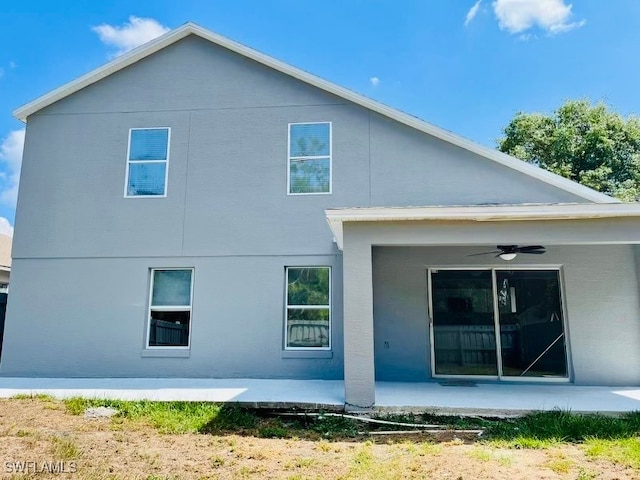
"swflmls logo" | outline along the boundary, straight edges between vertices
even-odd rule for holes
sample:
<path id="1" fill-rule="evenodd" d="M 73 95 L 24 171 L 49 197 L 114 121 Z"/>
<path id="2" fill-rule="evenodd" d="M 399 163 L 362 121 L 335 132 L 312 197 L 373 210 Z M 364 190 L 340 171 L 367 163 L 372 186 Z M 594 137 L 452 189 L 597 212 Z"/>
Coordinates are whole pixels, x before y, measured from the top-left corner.
<path id="1" fill-rule="evenodd" d="M 4 464 L 5 473 L 23 473 L 28 474 L 37 473 L 35 474 L 44 473 L 55 474 L 72 473 L 76 473 L 77 469 L 77 465 L 76 462 L 52 461 L 36 462 L 38 461 L 6 461 Z"/>

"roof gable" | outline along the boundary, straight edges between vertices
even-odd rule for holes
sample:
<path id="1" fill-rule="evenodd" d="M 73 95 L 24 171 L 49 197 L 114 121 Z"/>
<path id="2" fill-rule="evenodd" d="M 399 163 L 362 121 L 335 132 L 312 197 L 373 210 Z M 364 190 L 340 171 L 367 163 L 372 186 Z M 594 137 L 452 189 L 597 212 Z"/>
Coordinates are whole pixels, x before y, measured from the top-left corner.
<path id="1" fill-rule="evenodd" d="M 26 122 L 29 116 L 50 105 L 129 66 L 190 35 L 196 35 L 215 44 L 253 60 L 313 86 L 422 132 L 474 153 L 560 189 L 595 203 L 612 203 L 618 200 L 493 149 L 483 146 L 405 113 L 368 98 L 292 66 L 205 29 L 193 23 L 186 24 L 117 58 L 101 67 L 38 98 L 14 111 L 14 117 Z"/>

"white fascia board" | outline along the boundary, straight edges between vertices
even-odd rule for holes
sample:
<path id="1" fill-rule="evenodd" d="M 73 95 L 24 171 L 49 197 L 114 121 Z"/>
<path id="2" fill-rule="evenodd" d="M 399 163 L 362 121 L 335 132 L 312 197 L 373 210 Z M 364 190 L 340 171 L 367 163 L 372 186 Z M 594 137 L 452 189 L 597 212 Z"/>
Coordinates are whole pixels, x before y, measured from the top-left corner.
<path id="1" fill-rule="evenodd" d="M 114 73 L 166 47 L 191 34 L 190 24 L 186 24 L 181 27 L 171 31 L 120 56 L 108 63 L 20 107 L 13 112 L 14 117 L 25 122 L 30 115 Z"/>
<path id="2" fill-rule="evenodd" d="M 194 34 L 213 43 L 330 93 L 408 126 L 505 166 L 589 201 L 597 203 L 610 203 L 618 201 L 599 192 L 493 149 L 478 144 L 453 133 L 347 89 L 297 68 L 205 29 L 190 22 L 121 56 L 109 63 L 15 110 L 12 115 L 25 123 L 28 116 L 83 88 L 96 82 L 168 46 L 189 35 Z"/>
<path id="3" fill-rule="evenodd" d="M 343 224 L 349 222 L 450 221 L 498 222 L 515 221 L 544 221 L 632 217 L 640 217 L 640 203 L 593 203 L 591 204 L 536 204 L 502 205 L 452 206 L 356 208 L 334 209 L 325 210 L 326 217 L 339 249 L 343 250 Z"/>

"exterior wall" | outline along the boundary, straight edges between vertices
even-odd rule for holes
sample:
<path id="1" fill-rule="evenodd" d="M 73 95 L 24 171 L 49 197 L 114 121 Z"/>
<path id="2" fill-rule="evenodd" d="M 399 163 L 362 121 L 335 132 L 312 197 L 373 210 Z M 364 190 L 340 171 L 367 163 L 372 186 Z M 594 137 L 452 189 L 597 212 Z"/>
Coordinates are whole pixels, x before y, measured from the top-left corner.
<path id="1" fill-rule="evenodd" d="M 459 148 L 383 118 L 195 37 L 190 37 L 30 116 L 28 121 L 15 235 L 14 258 L 159 256 L 253 254 L 300 254 L 333 252 L 331 234 L 324 218 L 324 209 L 340 207 L 543 202 L 575 202 L 581 199 Z M 332 195 L 286 196 L 286 162 L 288 122 L 333 121 L 333 191 Z M 128 132 L 131 127 L 164 126 L 172 127 L 167 199 L 123 199 Z"/>
<path id="2" fill-rule="evenodd" d="M 118 377 L 245 377 L 261 378 L 342 379 L 342 306 L 339 295 L 333 299 L 332 352 L 283 351 L 285 265 L 332 265 L 333 289 L 342 290 L 341 255 L 306 257 L 241 257 L 32 260 L 15 260 L 1 365 L 2 373 L 9 376 Z M 145 350 L 150 267 L 194 267 L 194 286 L 191 325 L 190 357 L 145 357 L 146 354 L 172 355 L 169 350 Z"/>
<path id="3" fill-rule="evenodd" d="M 427 267 L 457 267 L 482 266 L 501 267 L 534 265 L 560 266 L 563 280 L 570 367 L 575 384 L 624 385 L 638 385 L 640 381 L 640 304 L 633 246 L 625 245 L 578 246 L 547 246 L 547 253 L 541 257 L 520 254 L 514 261 L 507 262 L 487 256 L 466 257 L 466 255 L 487 250 L 487 245 L 456 247 L 373 247 L 374 335 L 376 379 L 388 381 L 425 381 L 431 377 L 429 336 L 427 309 Z"/>
<path id="4" fill-rule="evenodd" d="M 585 200 L 479 156 L 471 154 L 463 149 L 439 140 L 380 116 L 372 113 L 370 127 L 371 194 L 369 206 L 389 206 L 464 205 L 489 204 L 550 203 L 590 203 Z"/>
<path id="5" fill-rule="evenodd" d="M 310 378 L 339 378 L 342 374 L 342 311 L 341 262 L 323 213 L 326 208 L 383 205 L 467 204 L 472 203 L 575 202 L 581 199 L 471 153 L 415 131 L 193 36 L 187 38 L 30 116 L 28 120 L 16 221 L 11 292 L 0 373 L 5 375 L 126 376 L 236 376 Z M 282 358 L 284 265 L 325 264 L 329 258 L 333 266 L 333 358 Z M 190 358 L 141 358 L 150 267 L 195 266 L 192 349 Z M 333 130 L 332 195 L 288 196 L 286 191 L 288 123 L 331 121 Z M 123 198 L 129 128 L 171 126 L 167 198 Z"/>

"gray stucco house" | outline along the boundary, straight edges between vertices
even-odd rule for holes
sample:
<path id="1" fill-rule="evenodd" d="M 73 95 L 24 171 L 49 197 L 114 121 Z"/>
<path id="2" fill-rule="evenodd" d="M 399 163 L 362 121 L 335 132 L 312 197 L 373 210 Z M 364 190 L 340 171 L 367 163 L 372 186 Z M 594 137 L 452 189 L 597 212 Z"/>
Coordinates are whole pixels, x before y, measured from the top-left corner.
<path id="1" fill-rule="evenodd" d="M 640 301 L 638 255 L 640 208 L 614 199 L 404 114 L 189 23 L 18 109 L 14 115 L 26 122 L 27 130 L 16 222 L 10 298 L 0 372 L 4 376 L 74 377 L 175 377 L 344 379 L 347 405 L 364 408 L 375 404 L 375 380 L 424 382 L 445 378 L 611 385 L 640 385 Z"/>

